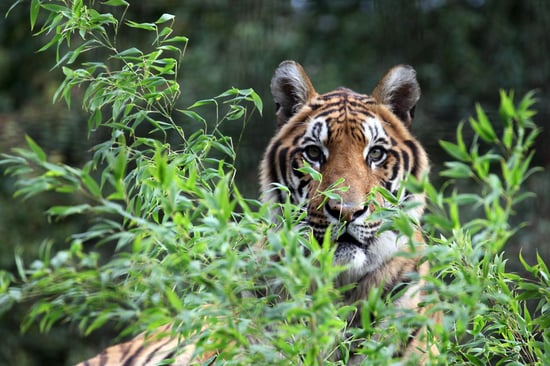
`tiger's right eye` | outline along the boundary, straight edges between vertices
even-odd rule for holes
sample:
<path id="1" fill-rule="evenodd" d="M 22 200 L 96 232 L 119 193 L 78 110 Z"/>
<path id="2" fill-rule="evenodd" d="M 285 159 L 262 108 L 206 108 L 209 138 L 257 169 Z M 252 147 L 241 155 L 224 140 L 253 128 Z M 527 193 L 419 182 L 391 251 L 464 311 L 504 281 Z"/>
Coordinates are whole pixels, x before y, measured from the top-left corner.
<path id="1" fill-rule="evenodd" d="M 305 155 L 307 159 L 313 162 L 320 162 L 323 158 L 323 153 L 321 149 L 321 148 L 315 145 L 310 145 L 306 147 L 305 146 L 304 151 Z"/>

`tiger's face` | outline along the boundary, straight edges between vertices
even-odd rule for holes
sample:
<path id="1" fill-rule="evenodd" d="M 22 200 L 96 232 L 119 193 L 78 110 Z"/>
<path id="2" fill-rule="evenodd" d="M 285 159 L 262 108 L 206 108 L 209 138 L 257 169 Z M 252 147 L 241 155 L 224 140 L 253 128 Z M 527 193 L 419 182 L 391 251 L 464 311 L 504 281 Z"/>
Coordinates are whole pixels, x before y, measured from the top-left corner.
<path id="1" fill-rule="evenodd" d="M 278 124 L 276 133 L 268 147 L 261 166 L 261 185 L 266 199 L 277 202 L 285 202 L 287 194 L 293 203 L 304 206 L 307 214 L 303 223 L 309 226 L 317 240 L 322 241 L 330 227 L 331 242 L 336 246 L 334 261 L 348 269 L 341 275 L 343 284 L 354 282 L 383 265 L 403 244 L 397 234 L 391 231 L 378 232 L 382 222 L 370 218 L 376 206 L 368 198 L 375 187 L 382 186 L 396 195 L 404 178 L 409 174 L 419 178 L 428 171 L 427 156 L 422 147 L 412 136 L 408 128 L 412 120 L 415 106 L 420 94 L 414 70 L 408 66 L 395 66 L 382 79 L 371 95 L 358 94 L 348 89 L 340 88 L 325 94 L 318 94 L 300 65 L 292 61 L 284 61 L 276 71 L 271 86 L 277 107 Z M 320 179 L 315 179 L 301 168 L 306 164 L 322 175 Z M 408 200 L 423 202 L 423 196 L 405 195 Z M 419 217 L 423 211 L 419 205 L 412 214 Z M 376 201 L 381 205 L 386 204 L 380 196 L 375 196 Z M 274 184 L 285 186 L 287 190 L 274 189 Z M 320 193 L 326 191 L 337 193 L 328 195 Z"/>

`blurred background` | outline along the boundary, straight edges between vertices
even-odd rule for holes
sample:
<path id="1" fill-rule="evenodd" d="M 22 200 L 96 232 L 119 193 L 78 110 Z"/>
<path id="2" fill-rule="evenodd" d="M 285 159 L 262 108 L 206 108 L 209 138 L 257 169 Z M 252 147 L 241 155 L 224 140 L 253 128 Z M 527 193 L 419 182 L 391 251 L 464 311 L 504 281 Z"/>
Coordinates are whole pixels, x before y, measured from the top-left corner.
<path id="1" fill-rule="evenodd" d="M 548 168 L 550 159 L 550 2 L 543 0 L 379 0 L 186 0 L 132 1 L 126 18 L 141 22 L 153 22 L 164 13 L 176 14 L 175 33 L 190 38 L 180 75 L 182 95 L 181 106 L 185 107 L 200 99 L 213 97 L 231 87 L 254 88 L 263 99 L 265 106 L 263 117 L 256 113 L 246 127 L 238 123 L 224 125 L 224 131 L 234 136 L 237 149 L 237 184 L 247 196 L 257 197 L 257 165 L 274 128 L 273 108 L 269 85 L 273 71 L 282 60 L 295 59 L 304 66 L 318 91 L 323 93 L 342 85 L 369 94 L 385 71 L 395 64 L 406 63 L 416 67 L 422 93 L 412 131 L 426 147 L 432 159 L 434 182 L 438 182 L 437 171 L 446 159 L 437 141 L 453 139 L 457 125 L 475 113 L 475 103 L 480 103 L 494 122 L 498 120 L 499 89 L 514 90 L 518 100 L 528 91 L 537 90 L 536 121 L 543 130 L 537 142 L 534 164 Z M 80 166 L 89 156 L 89 147 L 102 136 L 87 137 L 85 116 L 75 101 L 69 111 L 63 103 L 52 104 L 52 96 L 63 77 L 61 71 L 53 68 L 55 52 L 37 52 L 46 38 L 32 36 L 29 25 L 29 1 L 15 8 L 7 18 L 0 17 L 0 153 L 23 145 L 27 133 L 48 152 L 51 160 Z M 0 268 L 15 271 L 14 256 L 19 253 L 30 264 L 44 240 L 51 240 L 58 249 L 64 246 L 68 235 L 86 227 L 86 217 L 51 223 L 43 213 L 50 205 L 69 202 L 70 198 L 52 194 L 25 201 L 14 198 L 14 181 L 3 175 L 0 167 Z M 56 326 L 50 334 L 40 334 L 34 326 L 25 334 L 20 334 L 20 322 L 28 307 L 20 305 L 0 319 L 0 365 L 56 365 L 71 364 L 92 351 L 108 344 L 114 333 L 110 331 L 98 331 L 86 338 L 79 336 L 73 326 Z M 510 271 L 521 271 L 516 259 L 520 250 L 531 263 L 536 252 L 548 260 L 550 255 L 550 176 L 547 170 L 531 178 L 526 187 L 538 195 L 518 209 L 517 222 L 528 221 L 527 227 L 514 237 L 506 250 Z M 138 31 L 122 27 L 119 43 L 146 49 L 151 45 Z M 5 14 L 12 1 L 5 0 L 0 2 L 0 14 Z"/>

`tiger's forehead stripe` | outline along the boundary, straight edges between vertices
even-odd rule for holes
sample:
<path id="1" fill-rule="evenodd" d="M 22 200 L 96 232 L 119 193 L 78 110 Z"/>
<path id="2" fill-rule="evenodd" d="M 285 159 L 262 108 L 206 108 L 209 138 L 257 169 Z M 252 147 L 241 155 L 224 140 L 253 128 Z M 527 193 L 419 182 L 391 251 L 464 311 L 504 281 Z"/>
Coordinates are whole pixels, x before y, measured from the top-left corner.
<path id="1" fill-rule="evenodd" d="M 361 109 L 366 111 L 365 107 L 376 104 L 376 100 L 370 96 L 356 93 L 348 89 L 340 88 L 335 91 L 320 95 L 310 101 L 309 106 L 315 112 L 317 116 L 324 116 L 337 110 L 352 109 L 357 110 Z M 319 109 L 323 109 L 323 111 L 319 111 Z"/>
<path id="2" fill-rule="evenodd" d="M 360 144 L 366 144 L 367 142 L 363 125 L 367 120 L 376 119 L 375 114 L 370 110 L 371 106 L 376 104 L 375 100 L 369 96 L 355 93 L 348 89 L 340 88 L 333 92 L 318 96 L 309 102 L 308 107 L 311 108 L 313 121 L 323 122 L 328 129 L 326 140 L 319 139 L 319 134 L 314 131 L 318 128 L 316 122 L 313 128 L 308 128 L 307 134 L 311 134 L 314 141 L 322 142 L 328 144 L 348 137 L 356 141 Z"/>

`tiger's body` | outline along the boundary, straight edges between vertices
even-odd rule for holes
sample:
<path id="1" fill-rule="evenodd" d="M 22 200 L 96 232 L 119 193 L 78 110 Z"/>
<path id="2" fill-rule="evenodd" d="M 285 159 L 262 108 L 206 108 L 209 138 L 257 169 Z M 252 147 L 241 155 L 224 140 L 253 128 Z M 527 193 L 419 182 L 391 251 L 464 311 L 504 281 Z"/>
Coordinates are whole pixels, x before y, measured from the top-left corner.
<path id="1" fill-rule="evenodd" d="M 277 106 L 277 130 L 266 150 L 261 166 L 261 185 L 264 200 L 281 204 L 287 199 L 296 204 L 302 204 L 307 213 L 304 224 L 308 226 L 317 240 L 322 241 L 330 227 L 331 242 L 335 245 L 334 262 L 347 268 L 338 276 L 337 285 L 355 285 L 343 295 L 345 304 L 355 304 L 367 297 L 373 288 L 383 287 L 384 292 L 391 292 L 398 287 L 403 294 L 393 301 L 395 306 L 420 312 L 426 311 L 420 306 L 422 296 L 422 283 L 411 281 L 415 274 L 425 275 L 430 267 L 417 256 L 398 256 L 396 252 L 408 250 L 408 239 L 391 230 L 379 232 L 382 222 L 369 219 L 377 204 L 368 198 L 375 187 L 383 187 L 396 195 L 406 175 L 422 178 L 428 172 L 428 160 L 424 149 L 409 131 L 420 92 L 414 69 L 409 66 L 399 65 L 389 70 L 370 96 L 356 93 L 348 89 L 340 88 L 325 94 L 318 94 L 300 65 L 292 61 L 285 61 L 277 68 L 270 87 Z M 141 336 L 129 342 L 109 348 L 95 357 L 78 365 L 154 365 L 160 352 L 168 352 L 167 357 L 174 357 L 174 347 L 170 339 L 148 342 Z M 421 360 L 437 350 L 429 348 L 423 339 L 423 329 L 416 329 L 405 344 L 398 346 L 394 356 L 420 355 Z M 419 203 L 410 214 L 418 219 L 422 215 L 424 198 L 422 194 L 405 194 L 403 199 Z M 175 357 L 174 364 L 185 365 L 202 362 L 196 359 L 191 362 L 192 345 Z M 349 188 L 338 192 L 340 197 L 329 199 L 318 193 L 333 186 L 338 182 Z M 361 326 L 361 311 L 357 311 L 348 321 L 350 327 Z M 323 177 L 316 181 L 302 169 L 306 163 Z M 359 364 L 363 357 L 353 355 L 347 364 Z M 387 204 L 379 194 L 374 198 L 381 207 Z M 285 186 L 287 190 L 274 189 L 274 184 Z M 419 231 L 415 236 L 415 241 L 423 242 Z M 163 340 L 171 350 L 161 345 Z M 134 352 L 122 352 L 125 348 Z"/>

